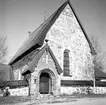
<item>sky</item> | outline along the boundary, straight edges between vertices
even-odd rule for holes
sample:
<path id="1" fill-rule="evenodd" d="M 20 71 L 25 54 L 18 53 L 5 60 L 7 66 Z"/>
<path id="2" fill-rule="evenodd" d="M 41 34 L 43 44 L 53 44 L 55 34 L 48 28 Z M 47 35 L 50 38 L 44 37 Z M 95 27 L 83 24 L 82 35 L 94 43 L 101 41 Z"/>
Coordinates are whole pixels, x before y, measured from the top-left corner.
<path id="1" fill-rule="evenodd" d="M 47 19 L 50 15 L 60 7 L 66 0 L 0 0 L 0 37 L 3 36 L 7 36 L 8 53 L 6 59 L 7 60 L 6 63 L 8 63 L 20 47 L 27 38 L 29 36 L 28 31 L 29 31 L 33 32 L 38 26 L 44 22 L 45 18 Z M 98 37 L 98 38 L 101 48 L 104 50 L 102 51 L 106 51 L 106 0 L 70 0 L 73 7 L 85 30 L 88 35 L 89 39 L 92 36 Z"/>

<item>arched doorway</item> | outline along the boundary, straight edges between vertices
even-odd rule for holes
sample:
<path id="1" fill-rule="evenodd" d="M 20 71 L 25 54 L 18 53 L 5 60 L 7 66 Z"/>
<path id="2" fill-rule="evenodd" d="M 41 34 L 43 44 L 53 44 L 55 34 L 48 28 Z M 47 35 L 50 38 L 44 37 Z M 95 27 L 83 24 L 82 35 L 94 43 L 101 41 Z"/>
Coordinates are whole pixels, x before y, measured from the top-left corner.
<path id="1" fill-rule="evenodd" d="M 39 86 L 39 90 L 40 94 L 47 94 L 51 93 L 52 87 L 52 80 L 49 73 L 45 72 L 42 72 L 40 75 Z"/>

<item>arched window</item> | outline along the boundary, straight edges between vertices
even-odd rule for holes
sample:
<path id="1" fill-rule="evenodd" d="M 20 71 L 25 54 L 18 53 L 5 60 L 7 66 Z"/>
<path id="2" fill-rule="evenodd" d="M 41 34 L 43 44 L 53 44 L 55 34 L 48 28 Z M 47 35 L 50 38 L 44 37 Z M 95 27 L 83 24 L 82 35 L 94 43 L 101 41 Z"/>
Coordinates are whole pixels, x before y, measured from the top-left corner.
<path id="1" fill-rule="evenodd" d="M 65 49 L 64 52 L 64 61 L 63 65 L 64 73 L 63 75 L 65 76 L 69 76 L 70 75 L 69 64 L 69 52 L 71 52 L 67 49 Z"/>

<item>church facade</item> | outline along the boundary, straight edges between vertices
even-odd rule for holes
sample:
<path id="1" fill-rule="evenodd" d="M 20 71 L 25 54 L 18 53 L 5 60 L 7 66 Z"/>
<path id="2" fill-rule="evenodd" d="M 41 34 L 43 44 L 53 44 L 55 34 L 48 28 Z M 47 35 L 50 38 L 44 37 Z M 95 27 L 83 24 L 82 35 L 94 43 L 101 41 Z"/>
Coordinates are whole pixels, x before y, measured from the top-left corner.
<path id="1" fill-rule="evenodd" d="M 14 76 L 14 80 L 20 80 L 24 79 L 28 81 L 29 82 L 30 90 L 31 95 L 46 94 L 60 95 L 63 90 L 62 90 L 63 85 L 64 85 L 71 84 L 68 82 L 75 81 L 93 81 L 95 77 L 94 76 L 94 71 L 93 66 L 94 68 L 93 61 L 93 56 L 95 55 L 95 51 L 85 31 L 72 6 L 68 0 L 61 6 L 43 23 L 32 33 L 13 57 L 9 63 L 9 65 L 11 65 L 13 72 Z M 64 83 L 62 86 L 62 82 L 64 82 Z"/>

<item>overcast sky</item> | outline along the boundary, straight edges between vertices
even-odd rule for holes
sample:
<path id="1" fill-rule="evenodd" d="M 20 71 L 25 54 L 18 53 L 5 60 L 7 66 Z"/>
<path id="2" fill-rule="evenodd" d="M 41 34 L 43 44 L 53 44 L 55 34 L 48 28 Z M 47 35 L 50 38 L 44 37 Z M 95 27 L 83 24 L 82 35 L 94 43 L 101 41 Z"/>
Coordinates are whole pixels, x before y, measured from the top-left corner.
<path id="1" fill-rule="evenodd" d="M 0 0 L 0 36 L 7 36 L 8 52 L 7 61 L 9 61 L 19 48 L 26 39 L 28 36 L 28 31 L 29 31 L 33 32 L 44 20 L 44 16 L 46 16 L 46 18 L 52 14 L 57 8 L 63 4 L 65 0 Z M 82 24 L 86 31 L 89 37 L 92 35 L 99 38 L 99 42 L 103 50 L 106 51 L 106 0 L 70 0 L 73 7 Z"/>

